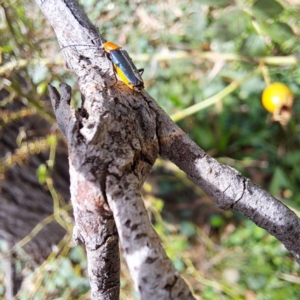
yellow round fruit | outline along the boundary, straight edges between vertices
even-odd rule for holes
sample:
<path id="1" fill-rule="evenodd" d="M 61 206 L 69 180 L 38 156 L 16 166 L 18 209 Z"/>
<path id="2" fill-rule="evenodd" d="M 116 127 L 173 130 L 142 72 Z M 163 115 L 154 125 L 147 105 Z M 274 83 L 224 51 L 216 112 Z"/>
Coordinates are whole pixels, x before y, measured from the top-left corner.
<path id="1" fill-rule="evenodd" d="M 292 106 L 293 102 L 293 94 L 291 90 L 285 85 L 281 83 L 277 82 L 275 82 L 266 87 L 263 92 L 262 97 L 262 103 L 265 109 L 271 113 L 275 113 L 280 110 L 283 106 L 287 106 L 289 108 Z"/>

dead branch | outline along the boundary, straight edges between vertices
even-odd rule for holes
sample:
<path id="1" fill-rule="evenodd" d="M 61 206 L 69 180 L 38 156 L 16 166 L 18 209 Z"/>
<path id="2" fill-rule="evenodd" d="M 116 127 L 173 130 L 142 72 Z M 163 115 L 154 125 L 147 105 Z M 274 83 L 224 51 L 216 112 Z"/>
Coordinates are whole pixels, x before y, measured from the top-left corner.
<path id="1" fill-rule="evenodd" d="M 116 280 L 118 272 L 117 238 L 114 225 L 115 222 L 126 260 L 136 288 L 140 293 L 142 299 L 194 299 L 186 284 L 177 273 L 160 245 L 159 239 L 152 227 L 148 217 L 140 194 L 140 190 L 158 155 L 171 160 L 178 166 L 198 185 L 211 195 L 216 205 L 224 209 L 236 210 L 246 216 L 278 238 L 300 263 L 300 226 L 298 217 L 280 202 L 242 176 L 232 168 L 220 164 L 206 154 L 175 124 L 146 92 L 134 92 L 116 79 L 111 62 L 99 49 L 78 47 L 73 46 L 63 50 L 69 68 L 73 69 L 78 77 L 83 102 L 80 110 L 74 111 L 69 105 L 71 91 L 66 85 L 62 85 L 62 96 L 51 86 L 50 93 L 58 123 L 68 141 L 71 184 L 71 194 L 76 224 L 75 237 L 85 243 L 88 252 L 89 270 L 93 299 L 116 299 L 118 287 Z M 104 40 L 74 1 L 50 0 L 42 1 L 36 0 L 54 28 L 61 47 L 77 44 L 92 44 L 98 41 L 100 45 Z M 113 272 L 114 280 L 108 283 L 111 278 L 109 272 Z M 113 260 L 110 259 L 109 250 L 114 253 Z M 100 291 L 101 285 L 109 288 Z"/>
<path id="2" fill-rule="evenodd" d="M 70 88 L 66 85 L 61 85 L 62 95 L 60 96 L 55 88 L 50 86 L 50 94 L 58 123 L 68 142 L 71 186 L 71 195 L 75 220 L 75 238 L 85 244 L 88 255 L 89 273 L 93 299 L 117 299 L 116 294 L 109 294 L 110 291 L 116 292 L 118 285 L 116 281 L 112 282 L 110 274 L 119 275 L 117 267 L 119 260 L 116 254 L 116 238 L 113 219 L 115 221 L 126 260 L 136 288 L 140 293 L 142 299 L 194 299 L 188 287 L 168 259 L 152 226 L 140 194 L 140 190 L 158 155 L 159 147 L 157 136 L 156 112 L 151 108 L 153 100 L 144 92 L 133 92 L 121 83 L 117 81 L 110 61 L 99 49 L 68 47 L 64 51 L 68 67 L 74 70 L 78 76 L 80 89 L 83 96 L 83 105 L 79 111 L 74 111 L 70 106 Z M 86 18 L 78 5 L 72 1 L 51 1 L 37 2 L 55 29 L 61 47 L 76 44 L 91 44 L 97 40 L 104 41 Z M 104 249 L 113 251 L 114 256 L 109 255 L 109 251 L 103 253 Z"/>

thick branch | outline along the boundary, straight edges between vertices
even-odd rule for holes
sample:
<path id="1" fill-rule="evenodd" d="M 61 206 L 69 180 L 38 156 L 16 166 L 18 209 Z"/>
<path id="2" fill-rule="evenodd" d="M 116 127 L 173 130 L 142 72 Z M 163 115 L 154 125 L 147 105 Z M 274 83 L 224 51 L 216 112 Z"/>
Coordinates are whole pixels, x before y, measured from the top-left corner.
<path id="1" fill-rule="evenodd" d="M 193 298 L 184 282 L 179 276 L 167 258 L 151 225 L 140 196 L 140 189 L 158 155 L 170 159 L 189 175 L 191 179 L 213 197 L 216 204 L 220 207 L 239 211 L 278 238 L 295 256 L 299 262 L 299 219 L 282 204 L 229 167 L 220 165 L 206 154 L 178 128 L 145 91 L 140 93 L 134 92 L 116 80 L 111 63 L 103 53 L 94 49 L 82 49 L 75 47 L 64 48 L 68 66 L 76 72 L 84 101 L 81 109 L 77 114 L 66 112 L 67 120 L 57 120 L 68 138 L 71 173 L 71 185 L 72 200 L 79 208 L 74 207 L 74 213 L 79 215 L 80 208 L 85 207 L 88 212 L 92 211 L 92 218 L 84 220 L 86 224 L 97 218 L 97 213 L 104 213 L 108 215 L 111 209 L 117 227 L 121 242 L 132 278 L 143 299 L 189 299 Z M 97 33 L 72 1 L 47 0 L 41 6 L 45 14 L 54 26 L 60 45 L 81 44 L 91 44 L 97 37 Z M 79 236 L 83 236 L 88 230 L 83 223 Z M 102 232 L 95 230 L 94 240 Z"/>
<path id="2" fill-rule="evenodd" d="M 147 92 L 136 93 L 120 82 L 117 82 L 111 63 L 103 53 L 96 49 L 64 48 L 67 65 L 75 71 L 79 79 L 79 84 L 83 97 L 83 106 L 76 114 L 69 106 L 69 91 L 67 86 L 63 85 L 61 98 L 55 89 L 49 88 L 58 123 L 68 140 L 72 199 L 76 225 L 75 235 L 93 252 L 101 244 L 99 215 L 113 213 L 125 257 L 136 288 L 140 293 L 142 299 L 194 299 L 188 287 L 168 259 L 150 222 L 140 194 L 140 190 L 158 155 L 159 149 L 155 113 L 149 106 Z M 75 16 L 72 14 L 79 9 L 74 9 L 75 4 L 71 1 L 66 2 L 49 0 L 42 3 L 41 8 L 54 26 L 60 45 L 81 44 L 89 44 L 96 38 L 94 30 L 88 30 L 85 26 L 88 22 L 80 20 L 82 12 Z M 96 268 L 94 259 L 90 266 L 90 279 L 94 275 L 91 267 Z M 100 296 L 93 295 L 93 299 L 99 299 Z M 72 32 L 66 32 L 64 28 L 69 28 Z M 101 268 L 96 275 L 100 277 Z M 99 280 L 95 287 L 100 286 Z"/>
<path id="3" fill-rule="evenodd" d="M 169 159 L 185 172 L 190 178 L 195 183 L 211 196 L 216 206 L 226 210 L 233 210 L 238 212 L 250 219 L 259 226 L 265 229 L 279 240 L 294 256 L 299 264 L 300 262 L 300 221 L 296 214 L 266 191 L 253 183 L 231 167 L 221 164 L 209 156 L 184 133 L 157 105 L 152 109 L 156 110 L 159 124 L 164 124 L 164 126 L 160 126 L 158 133 L 161 149 L 160 155 L 165 158 Z"/>
<path id="4" fill-rule="evenodd" d="M 118 237 L 116 228 L 113 217 L 103 198 L 104 197 L 98 182 L 90 179 L 82 174 L 77 170 L 71 155 L 69 157 L 70 167 L 71 189 L 72 200 L 75 222 L 75 227 L 73 233 L 73 237 L 76 243 L 80 242 L 85 244 L 87 254 L 89 275 L 91 289 L 92 299 L 118 299 L 119 295 L 119 279 L 120 267 L 118 243 Z M 62 95 L 60 96 L 57 90 L 50 85 L 48 87 L 54 111 L 59 125 L 62 131 L 67 138 L 69 146 L 78 143 L 79 138 L 78 133 L 80 116 L 70 107 L 71 93 L 71 88 L 65 84 L 61 84 Z M 74 153 L 74 149 L 69 150 Z"/>

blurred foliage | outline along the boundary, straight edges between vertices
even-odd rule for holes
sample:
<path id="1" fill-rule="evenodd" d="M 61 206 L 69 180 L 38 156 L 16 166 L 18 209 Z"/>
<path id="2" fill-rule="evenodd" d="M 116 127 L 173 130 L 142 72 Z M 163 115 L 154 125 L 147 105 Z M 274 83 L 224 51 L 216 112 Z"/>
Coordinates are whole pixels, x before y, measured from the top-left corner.
<path id="1" fill-rule="evenodd" d="M 298 210 L 300 206 L 300 153 L 299 94 L 300 77 L 299 56 L 300 6 L 293 0 L 266 0 L 128 1 L 113 2 L 109 1 L 80 1 L 89 17 L 99 28 L 104 37 L 125 47 L 133 58 L 137 66 L 145 68 L 144 79 L 147 90 L 197 144 L 221 162 L 231 165 L 253 181 L 267 189 L 280 200 Z M 159 161 L 145 188 L 145 201 L 169 256 L 196 294 L 203 299 L 300 299 L 299 267 L 278 241 L 259 228 L 235 213 L 220 211 L 213 207 L 209 199 L 179 171 L 167 162 Z M 63 81 L 74 87 L 74 97 L 78 102 L 80 94 L 76 88 L 76 77 L 70 72 L 66 72 L 63 59 L 52 29 L 34 2 L 18 0 L 0 2 L 1 70 L 0 129 L 8 123 L 31 114 L 38 114 L 50 122 L 55 122 L 46 94 L 47 82 L 57 85 Z M 16 264 L 25 281 L 18 295 L 18 299 L 87 299 L 88 293 L 85 254 L 81 247 L 74 247 L 66 237 L 39 269 L 26 262 L 26 256 L 20 247 Z M 292 90 L 296 99 L 291 120 L 285 127 L 271 120 L 270 115 L 263 109 L 260 99 L 262 91 L 271 82 L 282 82 Z M 133 289 L 125 263 L 122 259 L 121 299 L 138 299 Z M 40 182 L 48 184 L 55 202 L 56 195 L 51 184 L 51 173 L 43 164 L 36 172 Z M 20 142 L 20 151 L 5 160 L 1 160 L 0 170 L 16 162 L 20 163 L 19 155 L 26 156 Z M 4 107 L 17 97 L 24 105 L 24 109 L 8 115 Z M 5 294 L 4 275 L 0 275 L 0 297 Z M 51 148 L 53 144 L 46 137 L 45 147 Z M 4 258 L 6 251 L 3 241 L 0 245 Z M 0 268 L 5 271 L 5 258 L 0 263 Z"/>

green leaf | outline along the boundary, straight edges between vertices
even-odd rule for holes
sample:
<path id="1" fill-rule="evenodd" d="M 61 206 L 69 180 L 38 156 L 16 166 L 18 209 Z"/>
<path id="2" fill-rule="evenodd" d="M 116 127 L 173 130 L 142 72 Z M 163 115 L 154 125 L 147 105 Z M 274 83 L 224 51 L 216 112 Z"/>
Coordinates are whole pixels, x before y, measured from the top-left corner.
<path id="1" fill-rule="evenodd" d="M 77 246 L 75 247 L 73 247 L 70 251 L 70 252 L 69 256 L 71 260 L 75 263 L 80 263 L 83 259 L 84 261 L 85 253 L 82 248 L 83 247 Z"/>
<path id="2" fill-rule="evenodd" d="M 47 66 L 43 65 L 35 65 L 37 66 L 32 66 L 28 67 L 28 73 L 32 80 L 35 85 L 36 83 L 36 85 L 44 81 L 49 75 L 49 70 Z"/>
<path id="3" fill-rule="evenodd" d="M 221 227 L 225 225 L 225 222 L 222 216 L 218 214 L 212 214 L 210 218 L 210 225 L 213 227 L 217 228 Z"/>
<path id="4" fill-rule="evenodd" d="M 41 183 L 39 184 L 44 184 L 46 182 L 47 174 L 47 166 L 45 164 L 41 164 L 37 169 L 36 173 L 38 180 Z"/>
<path id="5" fill-rule="evenodd" d="M 224 14 L 218 19 L 214 21 L 212 25 L 208 30 L 208 35 L 212 38 L 217 39 L 221 41 L 229 41 L 235 38 L 240 36 L 248 27 L 251 23 L 250 22 L 250 17 L 243 11 L 239 9 L 233 9 Z"/>
<path id="6" fill-rule="evenodd" d="M 3 285 L 0 285 L 0 295 L 4 295 L 5 291 L 5 289 Z"/>
<path id="7" fill-rule="evenodd" d="M 285 42 L 290 39 L 293 38 L 294 34 L 293 31 L 290 26 L 285 23 L 277 22 L 272 24 L 266 28 L 267 33 L 271 38 L 273 41 L 280 44 Z"/>
<path id="8" fill-rule="evenodd" d="M 246 278 L 246 282 L 248 287 L 249 288 L 253 290 L 257 290 L 261 288 L 266 285 L 267 281 L 267 280 L 266 276 L 259 274 L 253 274 L 251 277 L 251 275 Z"/>
<path id="9" fill-rule="evenodd" d="M 164 206 L 164 201 L 158 198 L 156 198 L 156 202 L 155 200 L 152 204 L 156 210 L 157 209 L 160 213 L 161 212 Z"/>
<path id="10" fill-rule="evenodd" d="M 252 8 L 254 16 L 261 19 L 270 19 L 275 17 L 280 14 L 283 10 L 284 9 L 282 5 L 276 1 L 274 0 L 257 0 L 254 4 Z"/>
<path id="11" fill-rule="evenodd" d="M 196 233 L 195 225 L 189 222 L 182 222 L 180 225 L 180 231 L 182 235 L 190 237 L 193 236 L 195 236 L 197 232 Z"/>
<path id="12" fill-rule="evenodd" d="M 277 167 L 272 178 L 272 180 L 270 184 L 270 193 L 274 195 L 277 195 L 280 191 L 282 188 L 286 188 L 290 186 L 289 185 L 288 179 L 284 171 L 279 167 Z"/>
<path id="13" fill-rule="evenodd" d="M 49 84 L 45 81 L 43 81 L 37 85 L 37 92 L 41 95 L 46 93 L 47 89 L 47 84 Z"/>
<path id="14" fill-rule="evenodd" d="M 252 34 L 248 36 L 244 42 L 241 49 L 241 53 L 248 56 L 253 56 L 255 57 L 260 56 L 264 56 L 267 54 L 268 50 L 267 46 L 263 37 L 259 35 L 253 34 Z"/>
<path id="15" fill-rule="evenodd" d="M 259 75 L 258 75 L 251 78 L 241 85 L 240 90 L 238 93 L 240 98 L 241 99 L 246 100 L 252 107 L 257 103 L 259 103 L 259 107 L 261 107 L 260 101 L 251 101 L 250 97 L 252 96 L 250 95 L 256 92 L 256 93 L 260 93 L 264 90 L 265 86 L 265 84 L 261 76 Z M 257 97 L 256 95 L 255 98 Z"/>
<path id="16" fill-rule="evenodd" d="M 230 4 L 231 1 L 229 0 L 200 0 L 201 3 L 206 4 L 213 7 L 224 7 Z"/>
<path id="17" fill-rule="evenodd" d="M 176 257 L 173 261 L 173 264 L 177 271 L 178 270 L 179 272 L 183 272 L 185 268 L 185 266 L 183 262 L 180 258 Z"/>

